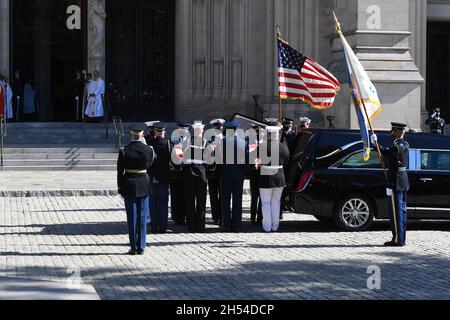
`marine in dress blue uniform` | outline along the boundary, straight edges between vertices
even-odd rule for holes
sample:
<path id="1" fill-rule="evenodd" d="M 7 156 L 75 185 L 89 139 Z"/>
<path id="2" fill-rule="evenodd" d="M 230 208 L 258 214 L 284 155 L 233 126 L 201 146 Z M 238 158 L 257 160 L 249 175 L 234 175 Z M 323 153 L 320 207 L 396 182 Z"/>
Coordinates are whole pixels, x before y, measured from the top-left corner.
<path id="1" fill-rule="evenodd" d="M 130 132 L 132 137 L 132 142 L 120 150 L 117 165 L 117 181 L 119 194 L 123 196 L 126 208 L 129 238 L 131 248 L 129 254 L 133 255 L 138 254 L 143 254 L 146 246 L 146 217 L 148 213 L 149 205 L 149 196 L 151 192 L 150 180 L 147 174 L 147 170 L 153 163 L 156 158 L 156 155 L 151 147 L 146 145 L 144 137 L 144 129 L 138 128 L 132 128 Z"/>
<path id="2" fill-rule="evenodd" d="M 393 237 L 391 241 L 385 243 L 385 246 L 404 246 L 406 243 L 407 206 L 407 193 L 410 187 L 407 171 L 409 156 L 409 144 L 404 140 L 404 136 L 407 126 L 406 124 L 398 123 L 392 123 L 392 129 L 391 134 L 394 139 L 393 145 L 389 148 L 380 147 L 383 156 L 388 157 L 388 169 L 387 194 L 389 203 L 390 223 Z M 377 144 L 377 137 L 373 134 L 372 142 Z"/>
<path id="3" fill-rule="evenodd" d="M 150 212 L 151 218 L 150 227 L 152 233 L 166 233 L 168 226 L 168 212 L 169 190 L 169 170 L 171 153 L 170 142 L 165 137 L 166 129 L 162 123 L 154 126 L 155 135 L 150 144 L 153 148 L 157 156 L 157 158 L 153 165 L 149 168 L 148 173 L 151 181 L 152 193 L 150 196 Z"/>

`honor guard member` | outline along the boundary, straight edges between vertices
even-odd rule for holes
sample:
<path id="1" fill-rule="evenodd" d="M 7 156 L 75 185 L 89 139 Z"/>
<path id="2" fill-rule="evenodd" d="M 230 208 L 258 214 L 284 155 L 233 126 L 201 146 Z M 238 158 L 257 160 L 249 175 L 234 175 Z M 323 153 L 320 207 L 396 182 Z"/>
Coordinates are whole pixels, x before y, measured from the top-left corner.
<path id="1" fill-rule="evenodd" d="M 222 221 L 222 207 L 221 200 L 220 181 L 217 166 L 218 165 L 215 164 L 207 166 L 208 174 L 208 186 L 210 198 L 211 212 L 213 221 L 215 225 L 221 225 Z M 208 143 L 215 149 L 219 143 L 223 138 L 223 126 L 226 121 L 223 119 L 216 119 L 209 122 L 213 129 L 217 130 L 217 133 L 212 137 Z"/>
<path id="2" fill-rule="evenodd" d="M 426 125 L 430 125 L 430 130 L 432 134 L 444 135 L 445 133 L 445 121 L 440 115 L 440 109 L 436 108 L 430 118 L 426 120 Z"/>
<path id="3" fill-rule="evenodd" d="M 296 137 L 296 133 L 293 129 L 294 120 L 289 118 L 284 118 L 283 121 L 282 125 L 283 125 L 281 138 L 281 142 L 286 144 L 291 152 L 294 147 Z"/>
<path id="4" fill-rule="evenodd" d="M 310 118 L 306 117 L 300 117 L 299 120 L 299 128 L 297 134 L 299 134 L 305 129 L 309 129 L 312 121 Z"/>
<path id="5" fill-rule="evenodd" d="M 160 123 L 160 121 L 150 121 L 145 123 L 147 127 L 147 131 L 145 135 L 145 139 L 147 143 L 147 145 L 151 145 L 152 143 L 152 141 L 155 137 L 155 125 Z"/>
<path id="6" fill-rule="evenodd" d="M 181 165 L 175 164 L 172 163 L 172 172 L 170 182 L 170 189 L 171 211 L 171 217 L 175 225 L 185 225 L 186 216 L 185 211 L 184 194 L 183 169 Z M 171 141 L 172 147 L 175 151 L 175 153 L 182 155 L 183 150 L 187 145 L 187 140 L 190 135 L 189 130 L 190 125 L 186 123 L 179 123 L 177 131 L 180 132 L 176 139 Z"/>
<path id="7" fill-rule="evenodd" d="M 152 147 L 146 145 L 144 138 L 144 128 L 139 128 L 133 127 L 130 131 L 132 142 L 120 150 L 117 165 L 117 174 L 118 192 L 124 198 L 127 215 L 128 228 L 130 244 L 131 248 L 129 254 L 133 255 L 138 254 L 143 254 L 146 246 L 146 217 L 148 213 L 149 205 L 149 196 L 151 192 L 150 180 L 147 174 L 147 170 L 151 167 L 157 156 L 154 152 Z"/>
<path id="8" fill-rule="evenodd" d="M 404 136 L 407 126 L 406 124 L 398 123 L 392 123 L 392 128 L 391 135 L 395 141 L 390 148 L 384 148 L 380 146 L 382 154 L 388 158 L 388 177 L 386 193 L 389 199 L 389 208 L 391 227 L 393 236 L 392 241 L 386 242 L 384 246 L 404 246 L 406 242 L 407 204 L 407 193 L 410 187 L 407 171 L 409 155 L 409 144 L 404 140 Z M 371 139 L 372 144 L 377 144 L 377 136 L 372 134 Z"/>
<path id="9" fill-rule="evenodd" d="M 259 188 L 262 206 L 262 211 L 263 219 L 262 223 L 264 232 L 274 232 L 278 231 L 279 225 L 281 202 L 283 191 L 286 184 L 285 175 L 285 168 L 287 167 L 289 160 L 289 149 L 285 143 L 280 142 L 280 130 L 279 126 L 270 126 L 266 128 L 268 137 L 264 143 L 259 147 L 265 149 L 270 160 L 271 159 L 276 158 L 276 163 L 272 162 L 262 165 L 260 169 L 259 184 Z M 272 153 L 272 146 L 278 144 L 278 154 L 274 155 Z"/>
<path id="10" fill-rule="evenodd" d="M 193 137 L 184 152 L 183 170 L 184 176 L 184 190 L 186 217 L 186 221 L 189 233 L 201 233 L 205 232 L 205 217 L 207 194 L 207 179 L 205 162 L 203 158 L 203 154 L 205 147 L 205 142 L 203 138 L 203 132 L 204 126 L 200 121 L 192 125 L 193 131 Z"/>
<path id="11" fill-rule="evenodd" d="M 155 153 L 158 157 L 148 171 L 152 187 L 152 194 L 150 197 L 150 211 L 151 219 L 150 225 L 152 233 L 166 233 L 168 226 L 168 209 L 169 187 L 169 169 L 171 158 L 171 153 L 170 142 L 165 137 L 166 129 L 163 124 L 160 123 L 154 126 L 155 137 L 150 141 Z"/>
<path id="12" fill-rule="evenodd" d="M 246 142 L 236 135 L 236 130 L 241 125 L 237 122 L 226 122 L 224 128 L 226 133 L 224 138 L 221 142 L 216 151 L 216 160 L 218 164 L 222 194 L 223 228 L 224 232 L 239 232 L 242 224 L 242 205 L 243 187 L 245 175 L 246 156 Z M 233 155 L 227 155 L 227 150 L 234 150 Z M 235 134 L 230 135 L 231 131 Z M 231 207 L 231 198 L 232 200 L 232 210 Z"/>
<path id="13" fill-rule="evenodd" d="M 260 173 L 259 171 L 259 167 L 250 163 L 252 166 L 250 181 L 251 203 L 250 211 L 251 215 L 251 221 L 253 225 L 257 225 L 262 223 L 262 213 L 259 188 L 259 177 Z M 256 134 L 253 141 L 249 140 L 254 137 L 249 138 L 248 144 L 250 153 L 256 153 L 256 156 L 251 158 L 259 159 L 259 146 L 264 142 L 263 133 L 264 128 L 260 125 L 254 125 L 252 128 Z"/>

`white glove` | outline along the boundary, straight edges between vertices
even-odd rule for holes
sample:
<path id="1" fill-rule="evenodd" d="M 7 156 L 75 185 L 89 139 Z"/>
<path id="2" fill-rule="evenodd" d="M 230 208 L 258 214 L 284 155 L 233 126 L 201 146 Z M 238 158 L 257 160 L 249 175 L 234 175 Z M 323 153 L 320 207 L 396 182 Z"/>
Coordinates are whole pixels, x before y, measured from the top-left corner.
<path id="1" fill-rule="evenodd" d="M 371 135 L 370 140 L 371 138 L 371 143 L 375 145 L 378 141 L 378 139 L 376 134 L 372 134 L 374 135 Z"/>
<path id="2" fill-rule="evenodd" d="M 393 195 L 393 190 L 389 188 L 386 188 L 386 195 L 390 197 Z"/>

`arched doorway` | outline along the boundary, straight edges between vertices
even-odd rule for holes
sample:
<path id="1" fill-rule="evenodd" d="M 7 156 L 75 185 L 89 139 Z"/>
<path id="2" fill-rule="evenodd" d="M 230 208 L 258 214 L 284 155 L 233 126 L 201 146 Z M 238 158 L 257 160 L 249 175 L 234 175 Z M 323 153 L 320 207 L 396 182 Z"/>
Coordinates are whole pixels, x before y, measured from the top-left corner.
<path id="1" fill-rule="evenodd" d="M 173 120 L 174 116 L 174 16 L 174 0 L 154 0 L 150 1 L 140 0 L 107 0 L 106 5 L 107 16 L 106 43 L 106 76 L 107 82 L 113 85 L 112 114 L 121 116 L 126 121 L 142 121 L 155 119 L 163 121 Z"/>
<path id="2" fill-rule="evenodd" d="M 11 1 L 13 8 L 13 19 L 12 23 L 13 37 L 13 65 L 12 72 L 13 78 L 18 71 L 20 79 L 11 79 L 16 91 L 23 94 L 22 90 L 25 82 L 32 82 L 36 95 L 36 107 L 37 113 L 31 118 L 25 117 L 21 109 L 20 114 L 20 120 L 43 121 L 75 121 L 77 117 L 74 91 L 75 73 L 84 69 L 86 63 L 85 50 L 86 46 L 85 35 L 85 16 L 84 12 L 86 0 L 36 0 L 32 1 L 26 0 L 16 0 Z M 80 9 L 76 18 L 80 20 L 80 25 L 74 28 L 66 23 L 73 12 L 68 14 L 68 8 L 74 6 Z"/>

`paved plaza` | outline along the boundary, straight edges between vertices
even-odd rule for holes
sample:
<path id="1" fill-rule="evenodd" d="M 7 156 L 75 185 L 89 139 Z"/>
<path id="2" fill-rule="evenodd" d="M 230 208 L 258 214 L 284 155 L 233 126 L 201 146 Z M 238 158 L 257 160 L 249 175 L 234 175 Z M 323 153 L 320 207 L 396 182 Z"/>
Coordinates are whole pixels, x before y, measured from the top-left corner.
<path id="1" fill-rule="evenodd" d="M 450 222 L 411 222 L 408 237 L 408 246 L 404 248 L 386 248 L 379 245 L 389 238 L 388 222 L 376 222 L 371 231 L 363 233 L 338 233 L 333 226 L 316 221 L 313 217 L 287 214 L 282 222 L 280 233 L 264 234 L 248 221 L 249 197 L 245 197 L 244 231 L 240 233 L 221 233 L 217 227 L 209 225 L 206 234 L 187 234 L 184 227 L 171 227 L 172 232 L 162 235 L 150 235 L 148 239 L 149 248 L 144 256 L 129 256 L 125 254 L 128 250 L 125 217 L 122 200 L 119 196 L 98 196 L 76 197 L 0 197 L 0 277 L 53 281 L 72 287 L 78 283 L 93 286 L 101 299 L 450 299 L 450 293 L 450 232 Z M 368 289 L 367 280 L 378 266 L 380 273 L 380 289 Z"/>

